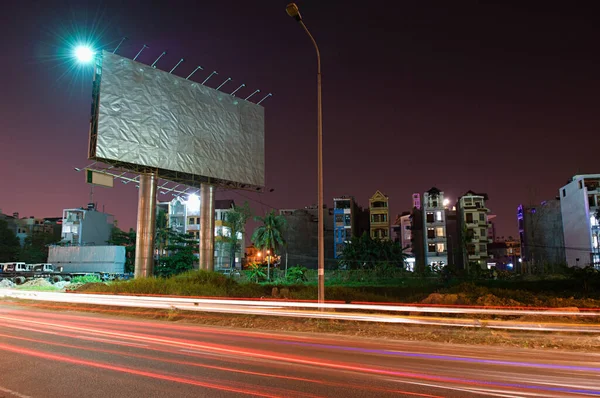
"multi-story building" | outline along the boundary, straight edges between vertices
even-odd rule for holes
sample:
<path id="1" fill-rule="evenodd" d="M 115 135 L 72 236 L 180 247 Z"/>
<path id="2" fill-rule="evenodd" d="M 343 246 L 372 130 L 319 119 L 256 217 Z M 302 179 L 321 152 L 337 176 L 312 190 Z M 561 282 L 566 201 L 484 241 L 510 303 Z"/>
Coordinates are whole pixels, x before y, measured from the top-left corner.
<path id="1" fill-rule="evenodd" d="M 369 200 L 370 228 L 370 236 L 373 238 L 377 238 L 387 240 L 390 238 L 389 233 L 390 229 L 389 210 L 388 204 L 389 198 L 378 190 Z"/>
<path id="2" fill-rule="evenodd" d="M 334 252 L 334 257 L 339 259 L 345 247 L 353 237 L 359 237 L 360 235 L 357 230 L 357 217 L 358 207 L 353 197 L 351 196 L 341 196 L 343 197 L 334 198 L 333 214 Z"/>
<path id="3" fill-rule="evenodd" d="M 521 248 L 521 242 L 511 236 L 506 237 L 502 236 L 496 238 L 493 242 L 488 244 L 488 255 L 489 257 L 488 264 L 494 264 L 495 268 L 499 270 L 503 270 L 521 272 L 522 267 Z"/>
<path id="4" fill-rule="evenodd" d="M 475 263 L 487 270 L 487 263 L 489 258 L 488 251 L 488 244 L 493 242 L 489 238 L 491 226 L 487 218 L 489 210 L 486 206 L 486 202 L 488 198 L 487 194 L 469 191 L 459 198 L 457 208 L 458 232 L 460 236 L 459 241 L 463 246 L 459 252 L 463 267 L 469 264 Z"/>
<path id="5" fill-rule="evenodd" d="M 392 226 L 392 230 L 395 234 L 394 239 L 395 242 L 399 243 L 404 250 L 404 253 L 412 255 L 412 233 L 411 229 L 412 225 L 412 218 L 410 212 L 404 212 L 397 216 L 395 221 Z"/>
<path id="6" fill-rule="evenodd" d="M 600 268 L 600 253 L 599 242 L 600 228 L 599 224 L 600 174 L 590 174 L 586 175 L 576 175 L 572 177 L 571 181 L 559 190 L 566 262 L 570 266 L 576 266 L 583 267 L 589 265 Z"/>
<path id="7" fill-rule="evenodd" d="M 424 265 L 434 267 L 442 267 L 448 264 L 447 240 L 444 193 L 435 187 L 433 187 L 424 193 L 421 205 L 422 229 Z"/>
<path id="8" fill-rule="evenodd" d="M 548 265 L 565 264 L 565 257 L 562 215 L 561 212 L 561 201 L 557 199 L 542 202 L 536 206 L 531 205 L 527 206 L 519 205 L 517 212 L 517 217 L 520 241 L 519 256 L 521 259 L 521 264 L 517 264 L 517 271 L 524 271 L 529 272 L 534 270 L 541 271 L 541 267 Z"/>
<path id="9" fill-rule="evenodd" d="M 63 210 L 62 224 L 61 243 L 77 246 L 85 246 L 92 245 L 99 246 L 106 245 L 110 238 L 114 222 L 114 217 L 109 214 L 97 211 L 94 204 L 90 203 L 87 208 L 67 209 Z"/>
<path id="10" fill-rule="evenodd" d="M 158 204 L 158 208 L 166 211 L 168 219 L 168 226 L 173 230 L 180 233 L 186 233 L 194 237 L 194 239 L 199 240 L 200 222 L 200 198 L 195 195 L 190 195 L 187 200 L 180 197 L 175 197 L 171 202 L 162 202 Z M 226 269 L 241 263 L 243 243 L 244 239 L 244 231 L 238 232 L 238 240 L 240 243 L 234 259 L 231 259 L 231 253 L 228 245 L 224 244 L 224 237 L 229 237 L 231 233 L 230 229 L 226 224 L 226 213 L 234 209 L 235 204 L 233 200 L 215 200 L 215 269 Z"/>

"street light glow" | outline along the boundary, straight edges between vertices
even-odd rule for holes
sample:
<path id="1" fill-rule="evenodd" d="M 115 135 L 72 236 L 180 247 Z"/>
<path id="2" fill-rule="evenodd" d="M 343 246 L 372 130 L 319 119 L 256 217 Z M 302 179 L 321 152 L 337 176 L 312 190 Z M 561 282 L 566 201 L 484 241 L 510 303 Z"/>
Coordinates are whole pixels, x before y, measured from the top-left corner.
<path id="1" fill-rule="evenodd" d="M 95 53 L 94 52 L 89 46 L 85 45 L 78 45 L 74 50 L 74 55 L 78 62 L 83 63 L 88 63 L 92 61 L 94 57 Z"/>
<path id="2" fill-rule="evenodd" d="M 188 208 L 193 209 L 199 209 L 200 205 L 200 199 L 198 195 L 194 194 L 190 194 L 185 202 Z"/>

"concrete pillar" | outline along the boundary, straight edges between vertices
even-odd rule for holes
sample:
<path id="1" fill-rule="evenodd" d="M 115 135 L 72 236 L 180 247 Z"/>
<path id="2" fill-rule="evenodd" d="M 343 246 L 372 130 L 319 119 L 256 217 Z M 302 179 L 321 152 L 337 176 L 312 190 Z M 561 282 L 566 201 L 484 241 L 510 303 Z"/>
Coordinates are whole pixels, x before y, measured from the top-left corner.
<path id="1" fill-rule="evenodd" d="M 200 218 L 199 251 L 199 268 L 209 271 L 214 271 L 214 241 L 215 219 L 215 207 L 214 186 L 207 184 L 202 184 L 200 190 Z"/>
<path id="2" fill-rule="evenodd" d="M 157 174 L 153 172 L 154 173 L 140 174 L 138 203 L 137 224 L 136 244 L 135 267 L 134 278 L 149 277 L 153 275 L 154 259 L 154 248 L 156 215 L 156 208 L 157 186 L 158 179 Z"/>

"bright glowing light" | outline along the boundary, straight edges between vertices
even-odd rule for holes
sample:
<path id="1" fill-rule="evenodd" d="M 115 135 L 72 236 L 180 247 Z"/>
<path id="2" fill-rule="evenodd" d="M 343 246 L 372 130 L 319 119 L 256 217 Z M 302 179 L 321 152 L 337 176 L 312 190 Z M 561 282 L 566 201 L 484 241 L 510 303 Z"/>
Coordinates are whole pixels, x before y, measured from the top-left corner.
<path id="1" fill-rule="evenodd" d="M 447 207 L 449 205 L 450 201 L 449 199 L 444 199 L 443 202 L 444 207 Z"/>
<path id="2" fill-rule="evenodd" d="M 92 61 L 94 57 L 95 53 L 94 52 L 89 46 L 83 45 L 78 45 L 74 50 L 74 55 L 78 62 L 83 63 L 88 63 Z"/>
<path id="3" fill-rule="evenodd" d="M 522 258 L 519 258 L 518 261 L 520 263 L 522 263 Z"/>
<path id="4" fill-rule="evenodd" d="M 195 194 L 190 194 L 187 199 L 186 204 L 189 207 L 195 209 L 199 208 L 200 204 L 200 198 Z"/>

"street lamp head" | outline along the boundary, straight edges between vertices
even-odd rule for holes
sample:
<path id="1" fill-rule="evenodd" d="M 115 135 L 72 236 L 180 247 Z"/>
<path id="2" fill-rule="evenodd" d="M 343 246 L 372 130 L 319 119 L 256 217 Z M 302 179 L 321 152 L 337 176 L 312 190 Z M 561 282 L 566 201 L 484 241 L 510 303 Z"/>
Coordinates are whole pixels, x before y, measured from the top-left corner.
<path id="1" fill-rule="evenodd" d="M 78 62 L 83 63 L 88 63 L 92 61 L 94 57 L 95 53 L 94 52 L 89 46 L 84 45 L 80 45 L 74 48 L 74 56 Z"/>
<path id="2" fill-rule="evenodd" d="M 298 8 L 296 4 L 294 3 L 289 3 L 286 8 L 286 11 L 288 15 L 292 17 L 298 22 L 302 21 L 302 17 L 301 16 Z"/>

